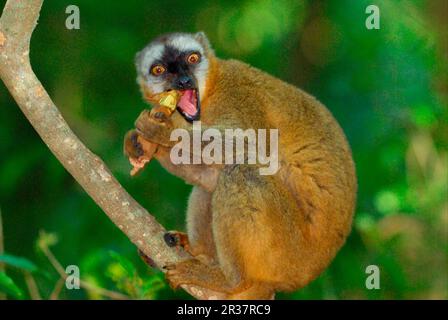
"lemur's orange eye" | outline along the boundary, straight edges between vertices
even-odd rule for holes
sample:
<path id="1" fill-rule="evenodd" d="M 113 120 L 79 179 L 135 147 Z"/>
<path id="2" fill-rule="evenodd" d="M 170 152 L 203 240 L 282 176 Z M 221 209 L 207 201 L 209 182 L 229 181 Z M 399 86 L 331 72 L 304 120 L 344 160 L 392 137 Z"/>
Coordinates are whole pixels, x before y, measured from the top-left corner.
<path id="1" fill-rule="evenodd" d="M 189 55 L 187 59 L 187 62 L 191 64 L 197 64 L 200 60 L 200 54 L 198 53 L 193 53 Z"/>
<path id="2" fill-rule="evenodd" d="M 156 65 L 151 68 L 151 73 L 155 76 L 159 76 L 163 74 L 166 70 L 162 65 Z"/>

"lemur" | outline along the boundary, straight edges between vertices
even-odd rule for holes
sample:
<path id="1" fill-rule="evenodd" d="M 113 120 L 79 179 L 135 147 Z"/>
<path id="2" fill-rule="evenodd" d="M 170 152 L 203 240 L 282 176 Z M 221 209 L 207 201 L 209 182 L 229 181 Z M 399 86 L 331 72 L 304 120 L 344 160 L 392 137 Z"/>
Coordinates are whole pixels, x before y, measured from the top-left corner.
<path id="1" fill-rule="evenodd" d="M 144 153 L 146 140 L 158 146 L 154 156 L 166 170 L 193 185 L 188 204 L 186 223 L 187 233 L 173 233 L 188 249 L 193 258 L 167 267 L 166 277 L 172 286 L 193 285 L 223 293 L 227 299 L 270 299 L 279 291 L 291 291 L 305 286 L 318 276 L 330 263 L 345 241 L 350 232 L 356 199 L 357 183 L 351 151 L 344 133 L 328 109 L 311 95 L 266 73 L 237 60 L 223 60 L 216 57 L 205 34 L 201 32 L 196 34 L 176 33 L 163 35 L 148 44 L 136 57 L 138 81 L 146 101 L 156 105 L 159 94 L 169 90 L 178 90 L 183 94 L 172 117 L 164 118 L 145 110 L 136 121 L 136 129 L 127 134 L 125 140 L 125 155 L 137 163 Z M 280 167 L 275 175 L 260 175 L 256 166 L 245 164 L 174 165 L 170 159 L 170 150 L 176 142 L 170 140 L 170 133 L 176 128 L 182 128 L 192 133 L 192 121 L 201 121 L 202 129 L 213 128 L 222 131 L 226 128 L 278 128 L 279 138 L 278 155 Z"/>

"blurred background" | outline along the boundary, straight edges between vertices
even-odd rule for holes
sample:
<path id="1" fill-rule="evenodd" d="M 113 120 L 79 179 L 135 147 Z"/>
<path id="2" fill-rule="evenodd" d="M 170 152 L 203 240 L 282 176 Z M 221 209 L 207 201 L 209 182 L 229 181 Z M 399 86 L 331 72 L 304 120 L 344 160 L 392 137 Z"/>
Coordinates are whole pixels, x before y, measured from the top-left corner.
<path id="1" fill-rule="evenodd" d="M 186 203 L 191 187 L 166 172 L 154 161 L 137 179 L 129 176 L 130 165 L 122 154 L 122 138 L 145 106 L 135 81 L 134 54 L 158 34 L 175 31 L 205 31 L 219 57 L 240 59 L 300 87 L 314 95 L 330 109 L 342 126 L 352 147 L 359 181 L 358 203 L 352 234 L 329 268 L 316 280 L 299 292 L 277 295 L 284 299 L 448 299 L 448 216 L 447 173 L 448 149 L 447 92 L 448 88 L 447 1 L 353 0 L 327 1 L 254 0 L 204 1 L 146 0 L 97 2 L 86 0 L 65 1 L 45 1 L 37 28 L 32 37 L 31 58 L 34 70 L 74 131 L 89 148 L 103 159 L 126 189 L 168 229 L 183 230 Z M 42 142 L 1 83 L 0 89 L 0 206 L 3 230 L 0 234 L 0 298 L 27 299 L 101 299 L 136 298 L 157 299 L 190 298 L 184 292 L 171 290 L 164 282 L 161 274 L 149 269 L 139 258 L 135 247 L 95 204 L 63 168 Z M 68 265 L 79 265 L 83 282 L 81 290 L 67 290 L 57 271 Z M 367 30 L 365 8 L 372 3 L 381 8 L 380 30 Z M 381 290 L 366 290 L 366 266 L 378 265 L 381 272 Z M 67 30 L 65 8 L 71 4 L 79 5 L 81 16 L 80 30 Z M 1 9 L 6 1 L 0 0 Z"/>

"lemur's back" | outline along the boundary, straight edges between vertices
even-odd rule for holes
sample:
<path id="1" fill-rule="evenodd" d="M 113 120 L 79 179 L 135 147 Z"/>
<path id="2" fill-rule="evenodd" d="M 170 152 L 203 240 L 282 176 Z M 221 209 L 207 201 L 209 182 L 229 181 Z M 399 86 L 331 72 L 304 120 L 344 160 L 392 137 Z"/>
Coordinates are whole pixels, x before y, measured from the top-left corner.
<path id="1" fill-rule="evenodd" d="M 309 272 L 311 278 L 318 275 L 328 264 L 342 245 L 350 231 L 356 195 L 356 182 L 355 171 L 350 148 L 340 127 L 327 108 L 313 97 L 299 89 L 268 74 L 241 62 L 233 60 L 220 61 L 220 70 L 216 76 L 221 88 L 230 88 L 224 91 L 215 90 L 209 102 L 215 112 L 220 113 L 217 117 L 221 123 L 227 120 L 229 125 L 257 129 L 270 128 L 279 130 L 279 146 L 280 170 L 276 175 L 295 199 L 298 216 L 295 222 L 302 233 L 306 244 L 300 245 L 301 257 L 306 256 L 306 269 L 312 266 Z M 225 99 L 227 108 L 231 99 L 234 109 L 228 110 L 219 107 L 220 99 Z M 207 110 L 203 121 L 207 121 Z"/>
<path id="2" fill-rule="evenodd" d="M 216 74 L 214 82 L 220 84 L 219 89 L 215 86 L 210 89 L 213 93 L 206 99 L 202 120 L 207 123 L 209 115 L 214 117 L 214 122 L 228 123 L 229 127 L 236 126 L 241 128 L 266 129 L 279 129 L 279 151 L 281 160 L 284 165 L 313 165 L 314 168 L 325 167 L 332 171 L 336 181 L 328 186 L 337 185 L 353 197 L 356 190 L 356 181 L 353 161 L 350 148 L 342 130 L 327 108 L 313 97 L 298 88 L 240 61 L 234 60 L 219 60 L 219 70 Z M 221 101 L 225 101 L 225 107 L 221 107 Z"/>

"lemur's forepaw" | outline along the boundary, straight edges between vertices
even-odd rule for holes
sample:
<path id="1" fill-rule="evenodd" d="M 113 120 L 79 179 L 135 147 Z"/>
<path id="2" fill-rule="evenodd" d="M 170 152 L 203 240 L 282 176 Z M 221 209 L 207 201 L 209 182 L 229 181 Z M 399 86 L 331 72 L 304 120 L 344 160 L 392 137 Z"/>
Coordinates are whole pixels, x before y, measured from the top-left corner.
<path id="1" fill-rule="evenodd" d="M 164 235 L 164 239 L 166 243 L 169 247 L 176 247 L 176 250 L 177 249 L 181 248 L 190 253 L 191 253 L 190 246 L 187 234 L 182 232 L 176 231 L 169 231 Z"/>
<path id="2" fill-rule="evenodd" d="M 158 127 L 163 126 L 161 127 L 171 126 L 172 122 L 171 123 L 170 115 L 168 109 L 161 107 L 155 107 L 150 110 L 145 109 L 141 113 L 137 119 L 135 123 L 136 127 L 142 131 L 145 131 L 145 128 L 148 129 L 152 127 Z"/>
<path id="3" fill-rule="evenodd" d="M 139 143 L 138 138 L 138 134 L 135 130 L 131 130 L 125 135 L 124 144 L 124 153 L 128 158 L 132 158 L 137 159 L 142 156 L 143 156 L 144 152 L 144 151 L 141 144 Z"/>
<path id="4" fill-rule="evenodd" d="M 168 109 L 163 107 L 156 107 L 152 109 L 151 109 L 149 117 L 154 120 L 162 123 L 166 123 L 169 119 L 170 115 L 170 113 Z"/>
<path id="5" fill-rule="evenodd" d="M 165 115 L 161 114 L 164 112 L 153 111 L 156 109 L 151 110 L 144 110 L 140 115 L 136 121 L 135 124 L 138 133 L 147 140 L 159 144 L 170 144 L 170 136 L 173 125 L 171 119 Z"/>

